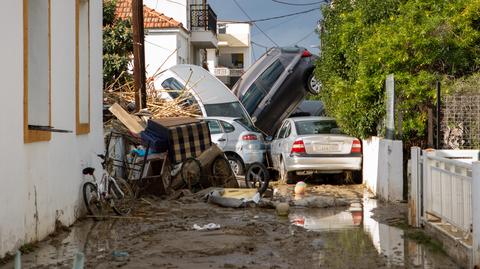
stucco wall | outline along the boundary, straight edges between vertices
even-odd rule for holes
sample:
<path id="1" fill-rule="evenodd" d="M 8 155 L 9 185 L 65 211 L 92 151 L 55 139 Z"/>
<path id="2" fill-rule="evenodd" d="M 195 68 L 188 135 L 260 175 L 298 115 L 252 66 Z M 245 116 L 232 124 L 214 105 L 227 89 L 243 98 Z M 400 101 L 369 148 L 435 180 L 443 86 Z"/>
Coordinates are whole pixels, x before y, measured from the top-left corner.
<path id="1" fill-rule="evenodd" d="M 390 201 L 396 201 L 403 200 L 403 160 L 402 141 L 396 141 L 385 139 L 378 137 L 372 137 L 366 140 L 363 140 L 363 179 L 364 183 L 374 194 L 379 196 L 382 199 Z"/>
<path id="2" fill-rule="evenodd" d="M 177 47 L 177 34 L 174 32 L 167 33 L 157 32 L 149 32 L 145 37 L 145 56 L 147 77 L 153 76 L 160 66 L 162 66 L 162 70 L 167 69 L 172 66 L 177 64 L 177 55 L 178 51 L 175 51 Z"/>
<path id="3" fill-rule="evenodd" d="M 102 0 L 90 0 L 90 20 L 91 27 L 90 66 L 91 92 L 90 99 L 91 115 L 90 124 L 91 132 L 86 135 L 52 133 L 51 141 L 24 144 L 23 135 L 23 1 L 15 0 L 4 0 L 0 12 L 0 23 L 5 26 L 2 35 L 2 40 L 7 41 L 0 44 L 2 54 L 0 98 L 3 111 L 0 115 L 0 148 L 2 153 L 0 157 L 0 257 L 26 243 L 42 239 L 54 230 L 57 219 L 66 225 L 72 224 L 83 210 L 83 201 L 81 195 L 81 187 L 84 180 L 81 171 L 87 165 L 99 168 L 99 162 L 94 154 L 103 152 L 102 99 L 102 35 L 101 31 L 102 15 Z M 75 131 L 75 0 L 70 0 L 52 1 L 51 21 L 51 124 L 56 128 Z"/>
<path id="4" fill-rule="evenodd" d="M 189 26 L 187 22 L 187 0 L 143 0 L 144 5 L 154 9 L 161 13 L 164 13 L 166 16 L 171 17 L 177 21 L 182 23 L 185 28 L 189 30 Z"/>

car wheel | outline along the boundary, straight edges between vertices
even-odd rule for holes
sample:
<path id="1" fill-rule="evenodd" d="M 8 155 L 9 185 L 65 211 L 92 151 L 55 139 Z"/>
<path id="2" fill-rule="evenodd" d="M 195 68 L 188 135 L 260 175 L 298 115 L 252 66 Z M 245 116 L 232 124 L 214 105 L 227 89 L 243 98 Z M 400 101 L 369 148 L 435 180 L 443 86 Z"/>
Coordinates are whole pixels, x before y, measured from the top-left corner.
<path id="1" fill-rule="evenodd" d="M 307 84 L 307 89 L 310 93 L 315 95 L 319 94 L 321 86 L 321 83 L 318 81 L 316 79 L 313 70 L 308 77 L 306 84 Z"/>
<path id="2" fill-rule="evenodd" d="M 236 156 L 234 155 L 228 155 L 227 158 L 232 170 L 236 177 L 244 174 L 244 165 L 242 160 Z"/>

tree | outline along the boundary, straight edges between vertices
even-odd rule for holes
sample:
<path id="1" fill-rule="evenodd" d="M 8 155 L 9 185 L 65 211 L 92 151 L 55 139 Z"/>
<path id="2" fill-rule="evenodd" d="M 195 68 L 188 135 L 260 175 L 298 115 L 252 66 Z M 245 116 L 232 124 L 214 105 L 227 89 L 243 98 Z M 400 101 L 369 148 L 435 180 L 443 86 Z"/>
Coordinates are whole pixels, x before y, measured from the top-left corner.
<path id="1" fill-rule="evenodd" d="M 133 52 L 133 41 L 130 21 L 115 18 L 115 14 L 116 0 L 105 0 L 103 7 L 103 75 L 104 87 L 106 87 L 114 82 L 121 76 L 126 80 L 131 80 L 131 75 L 127 73 L 128 67 L 131 60 L 130 58 Z"/>
<path id="2" fill-rule="evenodd" d="M 321 97 L 325 104 L 327 113 L 337 118 L 339 124 L 347 133 L 363 138 L 377 134 L 385 113 L 384 81 L 387 74 L 395 73 L 398 110 L 403 112 L 403 139 L 420 139 L 426 136 L 427 109 L 435 102 L 435 83 L 439 78 L 445 81 L 478 72 L 480 68 L 480 0 L 470 0 L 438 1 L 434 0 L 337 0 L 332 4 L 323 8 L 324 19 L 321 36 L 322 50 L 316 69 L 316 77 L 323 85 Z"/>

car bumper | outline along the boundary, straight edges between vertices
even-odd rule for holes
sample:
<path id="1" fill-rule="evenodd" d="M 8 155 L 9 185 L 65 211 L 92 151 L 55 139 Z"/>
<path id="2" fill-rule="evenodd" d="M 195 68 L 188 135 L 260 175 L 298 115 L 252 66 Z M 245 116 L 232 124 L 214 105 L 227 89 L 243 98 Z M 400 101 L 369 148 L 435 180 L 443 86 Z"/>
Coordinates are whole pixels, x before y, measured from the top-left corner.
<path id="1" fill-rule="evenodd" d="M 309 157 L 289 156 L 285 158 L 285 164 L 287 171 L 319 171 L 317 172 L 326 171 L 334 171 L 357 170 L 361 170 L 362 166 L 362 156 L 356 157 Z"/>
<path id="2" fill-rule="evenodd" d="M 244 150 L 240 152 L 239 153 L 243 160 L 244 164 L 251 164 L 257 162 L 264 163 L 265 157 L 265 150 Z"/>

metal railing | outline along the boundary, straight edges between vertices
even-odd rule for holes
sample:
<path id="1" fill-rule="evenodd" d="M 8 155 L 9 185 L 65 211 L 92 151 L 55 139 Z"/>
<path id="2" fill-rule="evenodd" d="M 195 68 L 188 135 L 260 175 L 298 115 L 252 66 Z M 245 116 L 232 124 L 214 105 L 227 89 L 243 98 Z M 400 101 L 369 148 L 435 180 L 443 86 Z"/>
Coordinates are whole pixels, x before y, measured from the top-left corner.
<path id="1" fill-rule="evenodd" d="M 216 76 L 235 77 L 241 77 L 244 72 L 244 70 L 242 69 L 232 68 L 222 67 L 218 67 L 214 69 L 214 75 Z"/>
<path id="2" fill-rule="evenodd" d="M 427 215 L 432 215 L 439 218 L 441 222 L 448 223 L 454 226 L 465 233 L 470 233 L 472 226 L 472 174 L 473 162 L 479 159 L 479 150 L 448 150 L 422 151 L 418 148 L 412 148 L 412 195 L 417 196 L 415 199 L 416 213 L 425 220 Z"/>
<path id="3" fill-rule="evenodd" d="M 190 25 L 192 30 L 203 30 L 207 31 L 208 30 L 212 31 L 216 35 L 217 33 L 217 16 L 210 6 L 211 5 L 205 4 L 207 5 L 199 4 L 191 4 L 190 7 Z"/>

